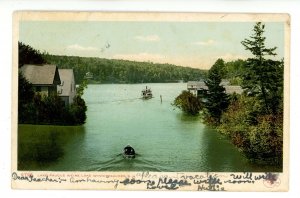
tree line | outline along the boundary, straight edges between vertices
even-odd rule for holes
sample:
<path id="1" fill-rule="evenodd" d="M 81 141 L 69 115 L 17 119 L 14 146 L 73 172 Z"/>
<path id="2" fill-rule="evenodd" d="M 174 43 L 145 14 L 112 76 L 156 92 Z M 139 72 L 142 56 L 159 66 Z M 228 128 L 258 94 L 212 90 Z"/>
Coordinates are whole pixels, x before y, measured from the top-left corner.
<path id="1" fill-rule="evenodd" d="M 142 62 L 123 60 L 118 60 L 98 58 L 88 57 L 66 56 L 60 56 L 45 54 L 43 54 L 44 59 L 49 63 L 57 65 L 60 68 L 73 68 L 76 82 L 82 82 L 85 78 L 87 72 L 93 73 L 93 78 L 89 80 L 89 83 L 162 83 L 184 81 L 183 82 L 200 80 L 205 78 L 207 71 L 193 68 L 185 67 L 178 66 L 170 64 L 161 64 L 149 62 Z"/>
<path id="2" fill-rule="evenodd" d="M 266 37 L 264 37 L 265 25 L 258 21 L 254 26 L 252 35 L 240 42 L 246 49 L 252 53 L 252 57 L 244 61 L 240 60 L 225 63 L 222 59 L 218 59 L 208 72 L 205 83 L 208 88 L 197 97 L 187 91 L 185 91 L 175 99 L 174 104 L 185 112 L 192 115 L 196 115 L 200 113 L 205 123 L 216 128 L 221 133 L 228 137 L 234 145 L 246 155 L 250 161 L 262 164 L 276 165 L 282 167 L 283 152 L 283 78 L 284 60 L 279 61 L 269 58 L 276 56 L 276 47 L 270 48 L 266 48 L 265 43 Z M 221 79 L 227 77 L 235 83 L 240 85 L 244 90 L 242 94 L 226 94 L 224 86 L 221 85 Z"/>

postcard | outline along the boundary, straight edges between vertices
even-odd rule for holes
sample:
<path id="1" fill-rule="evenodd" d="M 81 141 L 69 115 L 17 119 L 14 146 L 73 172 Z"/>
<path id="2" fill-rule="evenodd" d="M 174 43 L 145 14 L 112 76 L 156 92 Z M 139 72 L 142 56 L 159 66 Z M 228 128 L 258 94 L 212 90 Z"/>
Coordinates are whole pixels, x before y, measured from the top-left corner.
<path id="1" fill-rule="evenodd" d="M 13 14 L 13 62 L 12 163 L 11 180 L 13 189 L 78 189 L 113 190 L 244 191 L 287 191 L 289 187 L 289 89 L 290 19 L 288 14 L 174 13 L 144 12 L 96 12 L 18 11 Z"/>

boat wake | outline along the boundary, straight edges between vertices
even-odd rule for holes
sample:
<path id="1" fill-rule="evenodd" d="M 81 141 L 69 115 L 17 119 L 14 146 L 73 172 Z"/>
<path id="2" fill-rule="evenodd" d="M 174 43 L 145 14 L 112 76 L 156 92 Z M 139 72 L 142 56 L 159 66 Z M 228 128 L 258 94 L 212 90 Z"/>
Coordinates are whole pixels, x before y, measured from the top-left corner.
<path id="1" fill-rule="evenodd" d="M 132 102 L 136 100 L 140 99 L 142 98 L 130 98 L 126 99 L 114 100 L 100 101 L 89 102 L 86 104 L 105 104 L 112 103 L 127 102 Z"/>
<path id="2" fill-rule="evenodd" d="M 151 161 L 143 158 L 143 156 L 137 153 L 136 154 L 136 158 L 132 159 L 125 159 L 122 154 L 122 153 L 115 155 L 112 159 L 102 162 L 97 162 L 91 165 L 91 168 L 87 171 L 148 171 L 163 172 L 164 170 Z"/>

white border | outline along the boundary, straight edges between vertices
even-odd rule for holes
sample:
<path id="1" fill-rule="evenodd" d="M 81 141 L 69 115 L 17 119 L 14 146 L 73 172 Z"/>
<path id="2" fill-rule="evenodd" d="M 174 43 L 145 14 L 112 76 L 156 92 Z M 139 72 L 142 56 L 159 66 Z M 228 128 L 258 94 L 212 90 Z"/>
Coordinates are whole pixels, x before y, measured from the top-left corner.
<path id="1" fill-rule="evenodd" d="M 0 186 L 1 196 L 8 197 L 19 197 L 23 196 L 27 197 L 63 197 L 70 196 L 74 197 L 93 196 L 97 197 L 102 196 L 148 197 L 159 196 L 173 196 L 177 197 L 188 196 L 207 196 L 238 197 L 243 196 L 250 197 L 295 197 L 300 191 L 298 178 L 300 178 L 299 167 L 299 149 L 300 133 L 297 129 L 296 123 L 300 117 L 299 109 L 299 103 L 300 99 L 298 94 L 299 70 L 300 21 L 300 15 L 299 11 L 300 5 L 300 1 L 294 0 L 222 0 L 171 0 L 160 1 L 156 0 L 114 1 L 60 0 L 45 1 L 37 0 L 7 0 L 5 1 L 0 1 L 0 28 L 1 32 L 0 41 L 0 93 L 1 98 L 0 103 L 0 122 L 1 126 L 0 137 Z M 11 68 L 12 64 L 12 12 L 16 10 L 62 10 L 66 11 L 71 10 L 94 11 L 140 11 L 187 12 L 237 12 L 272 13 L 276 12 L 283 13 L 289 13 L 291 16 L 291 54 L 290 77 L 291 81 L 290 88 L 290 115 L 290 146 L 291 150 L 290 161 L 290 191 L 287 193 L 220 193 L 217 194 L 213 193 L 197 194 L 200 192 L 177 192 L 171 194 L 167 192 L 115 192 L 111 195 L 111 191 L 46 191 L 31 191 L 11 190 L 10 185 L 11 178 L 10 174 L 11 150 L 10 144 L 11 140 L 11 124 L 10 120 L 11 110 L 11 76 L 12 72 Z"/>

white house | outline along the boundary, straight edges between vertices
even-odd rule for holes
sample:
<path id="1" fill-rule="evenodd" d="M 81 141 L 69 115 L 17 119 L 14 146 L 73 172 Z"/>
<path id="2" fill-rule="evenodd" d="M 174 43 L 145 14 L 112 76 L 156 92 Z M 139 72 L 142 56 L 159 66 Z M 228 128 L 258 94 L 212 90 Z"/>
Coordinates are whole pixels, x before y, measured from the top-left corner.
<path id="1" fill-rule="evenodd" d="M 187 89 L 196 96 L 197 96 L 199 91 L 203 89 L 207 89 L 207 87 L 203 81 L 188 81 L 187 84 Z"/>
<path id="2" fill-rule="evenodd" d="M 73 100 L 76 94 L 76 88 L 74 74 L 73 69 L 58 69 L 59 75 L 61 80 L 61 84 L 57 86 L 57 92 L 60 97 L 61 97 L 65 104 L 65 105 L 69 105 L 73 103 Z"/>

